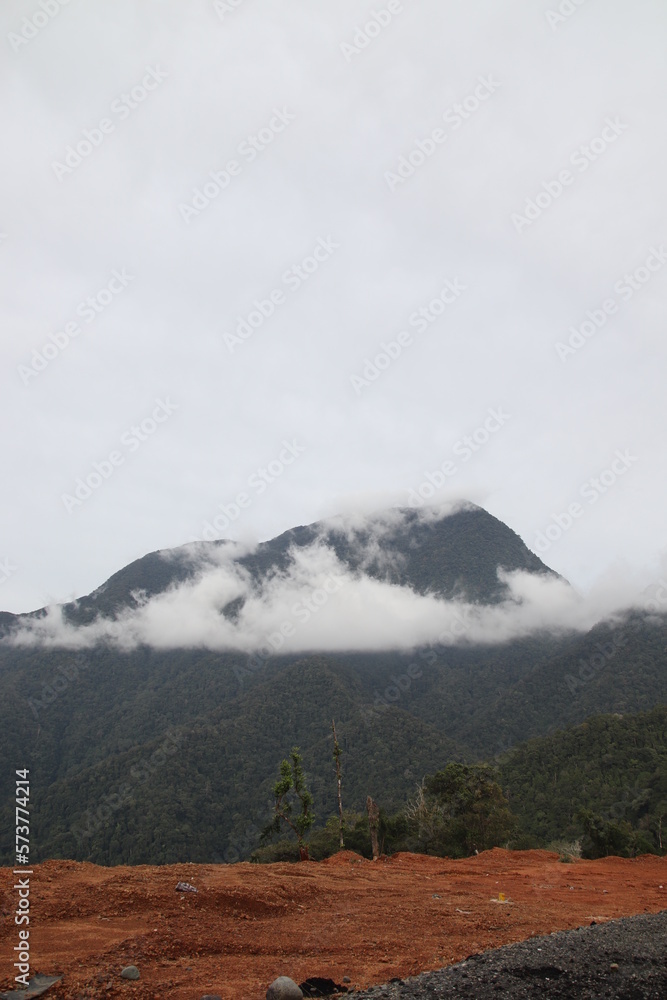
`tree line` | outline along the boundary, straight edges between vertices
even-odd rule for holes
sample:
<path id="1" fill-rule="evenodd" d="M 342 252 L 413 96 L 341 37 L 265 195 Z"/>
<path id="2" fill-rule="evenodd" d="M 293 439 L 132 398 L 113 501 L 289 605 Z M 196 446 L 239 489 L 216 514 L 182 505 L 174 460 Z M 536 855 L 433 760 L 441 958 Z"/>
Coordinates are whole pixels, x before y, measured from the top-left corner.
<path id="1" fill-rule="evenodd" d="M 251 860 L 268 861 L 326 857 L 345 846 L 365 856 L 406 851 L 460 858 L 499 846 L 517 849 L 547 846 L 546 833 L 566 857 L 601 858 L 612 854 L 628 858 L 647 853 L 664 854 L 667 849 L 667 709 L 662 706 L 647 714 L 625 718 L 621 715 L 594 717 L 582 725 L 522 744 L 493 764 L 451 762 L 431 776 L 425 776 L 403 807 L 389 815 L 368 796 L 366 814 L 342 810 L 342 753 L 332 724 L 334 769 L 339 812 L 306 839 L 314 823 L 313 798 L 308 790 L 299 746 L 281 763 L 280 778 L 274 787 L 275 803 L 273 819 L 262 832 L 261 845 L 251 854 Z M 296 843 L 280 836 L 285 826 L 296 836 Z M 634 769 L 635 782 L 629 786 L 627 776 Z"/>

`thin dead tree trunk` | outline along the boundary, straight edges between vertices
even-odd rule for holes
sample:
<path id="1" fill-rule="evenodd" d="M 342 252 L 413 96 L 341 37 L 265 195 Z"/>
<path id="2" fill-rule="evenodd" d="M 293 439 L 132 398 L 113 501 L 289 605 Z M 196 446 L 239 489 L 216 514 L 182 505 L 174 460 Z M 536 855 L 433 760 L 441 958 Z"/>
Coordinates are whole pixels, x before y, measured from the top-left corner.
<path id="1" fill-rule="evenodd" d="M 335 763 L 337 782 L 337 792 L 339 819 L 339 840 L 340 848 L 344 849 L 343 814 L 341 790 L 342 777 L 340 761 L 341 751 L 337 739 L 335 725 L 335 721 L 332 721 L 332 726 L 334 745 L 334 752 L 333 754 Z"/>
<path id="2" fill-rule="evenodd" d="M 371 796 L 367 796 L 366 805 L 368 814 L 373 858 L 373 860 L 377 860 L 380 855 L 378 837 L 378 832 L 380 813 L 379 807 L 374 801 Z"/>

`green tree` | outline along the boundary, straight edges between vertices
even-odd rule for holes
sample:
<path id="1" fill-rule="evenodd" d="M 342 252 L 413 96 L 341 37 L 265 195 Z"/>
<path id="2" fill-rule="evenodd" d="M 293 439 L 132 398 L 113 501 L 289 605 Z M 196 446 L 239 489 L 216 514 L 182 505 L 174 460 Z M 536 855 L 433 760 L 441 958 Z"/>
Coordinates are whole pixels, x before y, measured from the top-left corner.
<path id="1" fill-rule="evenodd" d="M 294 746 L 289 758 L 282 761 L 280 767 L 280 777 L 274 786 L 275 804 L 273 821 L 263 830 L 262 841 L 274 834 L 280 834 L 281 822 L 286 823 L 296 835 L 301 859 L 308 860 L 308 847 L 304 838 L 314 821 L 312 809 L 313 799 L 307 788 L 302 766 L 302 760 L 299 747 Z M 290 791 L 300 804 L 297 814 L 293 813 L 294 801 L 289 799 Z"/>
<path id="2" fill-rule="evenodd" d="M 495 770 L 487 765 L 467 765 L 452 762 L 443 770 L 424 780 L 416 795 L 405 811 L 409 827 L 419 847 L 427 853 L 456 856 L 467 856 L 507 842 L 516 829 L 516 821 L 497 782 Z"/>
<path id="3" fill-rule="evenodd" d="M 639 831 L 634 831 L 628 821 L 608 821 L 596 815 L 591 810 L 581 809 L 577 817 L 585 831 L 582 846 L 582 857 L 588 859 L 597 859 L 612 855 L 620 857 L 635 857 L 642 854 L 655 853 L 654 845 Z"/>

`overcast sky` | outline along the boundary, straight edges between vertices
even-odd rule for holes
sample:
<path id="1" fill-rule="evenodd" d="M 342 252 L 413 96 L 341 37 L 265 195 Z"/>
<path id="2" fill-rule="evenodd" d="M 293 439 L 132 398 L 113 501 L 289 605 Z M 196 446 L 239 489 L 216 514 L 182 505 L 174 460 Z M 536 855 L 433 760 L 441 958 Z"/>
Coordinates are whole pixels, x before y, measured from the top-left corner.
<path id="1" fill-rule="evenodd" d="M 148 552 L 216 535 L 247 543 L 340 511 L 467 497 L 510 525 L 552 567 L 584 591 L 602 577 L 650 583 L 667 549 L 664 464 L 667 249 L 665 177 L 666 9 L 662 0 L 438 0 L 308 3 L 291 0 L 69 0 L 5 0 L 0 11 L 3 146 L 0 248 L 3 438 L 0 558 L 0 609 L 19 612 L 86 594 L 123 565 Z"/>

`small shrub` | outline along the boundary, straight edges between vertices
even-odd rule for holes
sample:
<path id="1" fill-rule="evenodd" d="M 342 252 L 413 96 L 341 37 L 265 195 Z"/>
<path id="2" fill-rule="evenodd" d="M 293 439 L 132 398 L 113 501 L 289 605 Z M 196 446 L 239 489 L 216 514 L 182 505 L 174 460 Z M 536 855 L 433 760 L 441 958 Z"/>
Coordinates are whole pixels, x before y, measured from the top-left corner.
<path id="1" fill-rule="evenodd" d="M 565 863 L 572 863 L 582 857 L 582 847 L 581 840 L 569 841 L 558 840 L 549 844 L 546 849 L 553 852 L 558 853 L 560 862 Z"/>
<path id="2" fill-rule="evenodd" d="M 298 862 L 300 858 L 299 849 L 298 845 L 294 842 L 285 839 L 275 843 L 255 849 L 250 856 L 251 863 L 260 863 L 267 864 L 281 862 Z"/>

